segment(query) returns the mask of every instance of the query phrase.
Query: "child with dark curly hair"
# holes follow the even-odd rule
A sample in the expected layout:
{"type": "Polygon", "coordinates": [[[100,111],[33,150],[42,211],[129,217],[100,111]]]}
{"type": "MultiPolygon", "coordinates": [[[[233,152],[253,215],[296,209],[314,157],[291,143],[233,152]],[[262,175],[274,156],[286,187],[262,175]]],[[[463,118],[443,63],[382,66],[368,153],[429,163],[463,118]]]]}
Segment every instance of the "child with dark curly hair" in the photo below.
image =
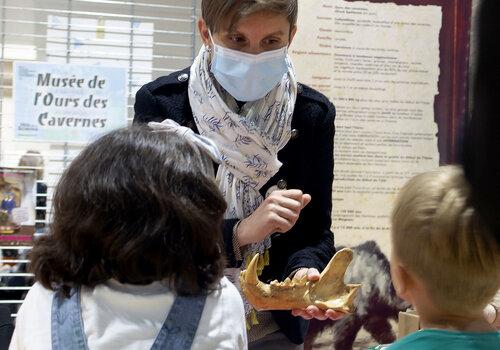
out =
{"type": "Polygon", "coordinates": [[[19,312],[10,349],[245,349],[247,344],[243,303],[236,289],[223,275],[224,264],[220,228],[226,205],[216,185],[207,175],[206,164],[211,164],[205,151],[178,134],[141,127],[112,132],[91,144],[73,161],[60,180],[53,201],[53,220],[49,234],[37,241],[31,255],[31,267],[37,282],[29,292],[19,312]]]}

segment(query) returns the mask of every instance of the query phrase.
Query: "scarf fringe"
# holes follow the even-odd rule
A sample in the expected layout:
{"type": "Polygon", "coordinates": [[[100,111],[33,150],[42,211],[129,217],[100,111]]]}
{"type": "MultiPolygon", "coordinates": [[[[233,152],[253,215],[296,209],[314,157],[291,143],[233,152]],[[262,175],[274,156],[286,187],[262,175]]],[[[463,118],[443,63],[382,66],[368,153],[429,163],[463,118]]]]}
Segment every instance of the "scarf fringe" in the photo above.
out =
{"type": "Polygon", "coordinates": [[[248,315],[246,317],[246,330],[248,331],[254,326],[259,324],[257,317],[257,313],[255,309],[252,309],[248,315]]]}
{"type": "MultiPolygon", "coordinates": [[[[269,255],[269,251],[270,250],[266,249],[263,254],[260,255],[258,264],[257,269],[257,275],[260,277],[265,267],[269,265],[270,260],[269,255]]],[[[259,324],[256,309],[252,308],[249,313],[246,317],[246,327],[248,331],[254,326],[259,324]]],[[[245,268],[248,268],[253,256],[247,255],[245,259],[245,268]]]]}
{"type": "MultiPolygon", "coordinates": [[[[273,90],[264,99],[245,103],[244,107],[239,113],[235,99],[219,86],[210,71],[210,54],[203,45],[191,68],[188,93],[194,119],[200,133],[215,142],[220,152],[222,161],[216,178],[219,187],[227,203],[225,218],[246,218],[257,209],[263,199],[258,189],[270,180],[279,170],[282,165],[277,156],[278,152],[289,142],[291,131],[291,124],[297,96],[297,81],[292,63],[287,59],[289,70],[273,90]]],[[[246,267],[255,253],[259,253],[263,256],[259,261],[258,276],[269,263],[269,249],[272,244],[269,236],[262,241],[249,245],[244,260],[246,267]]],[[[243,299],[250,326],[258,324],[257,314],[245,298],[243,299]]],[[[238,269],[230,269],[233,280],[238,281],[239,275],[238,269]]]]}

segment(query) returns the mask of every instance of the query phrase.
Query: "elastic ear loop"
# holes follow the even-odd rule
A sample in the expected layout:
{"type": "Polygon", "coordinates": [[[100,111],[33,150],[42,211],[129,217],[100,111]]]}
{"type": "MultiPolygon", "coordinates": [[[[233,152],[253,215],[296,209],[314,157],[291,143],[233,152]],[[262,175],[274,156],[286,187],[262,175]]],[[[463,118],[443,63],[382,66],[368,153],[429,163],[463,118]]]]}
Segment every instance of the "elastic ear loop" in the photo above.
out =
{"type": "Polygon", "coordinates": [[[207,52],[211,53],[212,51],[212,47],[215,47],[215,42],[214,42],[212,34],[210,29],[208,29],[209,37],[212,44],[212,46],[208,45],[205,45],[207,52]]]}

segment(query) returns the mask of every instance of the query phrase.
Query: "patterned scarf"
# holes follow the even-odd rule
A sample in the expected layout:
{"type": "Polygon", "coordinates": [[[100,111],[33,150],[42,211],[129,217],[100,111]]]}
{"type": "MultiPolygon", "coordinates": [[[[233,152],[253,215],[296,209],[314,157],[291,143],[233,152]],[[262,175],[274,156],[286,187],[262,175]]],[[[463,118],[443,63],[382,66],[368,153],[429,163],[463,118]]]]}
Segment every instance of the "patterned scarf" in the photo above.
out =
{"type": "MultiPolygon", "coordinates": [[[[239,113],[234,112],[239,109],[236,102],[216,81],[210,70],[210,51],[203,45],[191,68],[189,87],[189,99],[195,121],[201,135],[209,138],[218,146],[222,161],[217,173],[216,180],[228,206],[224,218],[245,218],[254,212],[263,201],[259,189],[269,181],[279,170],[282,164],[277,157],[277,153],[286,145],[290,138],[292,117],[297,95],[297,85],[294,69],[291,62],[287,57],[288,71],[276,87],[260,100],[246,103],[239,113]]],[[[262,254],[271,247],[271,240],[269,236],[265,240],[251,245],[245,252],[245,258],[258,252],[262,254]]],[[[233,282],[239,287],[238,279],[239,275],[239,271],[228,271],[233,282]]]]}

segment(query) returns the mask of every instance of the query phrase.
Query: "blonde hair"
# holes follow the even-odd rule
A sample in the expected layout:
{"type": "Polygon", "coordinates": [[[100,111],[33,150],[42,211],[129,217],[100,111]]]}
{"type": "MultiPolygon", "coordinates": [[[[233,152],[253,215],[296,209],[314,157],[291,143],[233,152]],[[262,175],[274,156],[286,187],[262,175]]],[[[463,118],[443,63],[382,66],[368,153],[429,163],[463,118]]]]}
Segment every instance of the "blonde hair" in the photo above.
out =
{"type": "Polygon", "coordinates": [[[399,192],[392,215],[392,232],[393,252],[401,263],[424,283],[435,305],[445,311],[469,313],[481,310],[492,298],[500,287],[500,253],[499,244],[470,202],[470,188],[459,166],[445,166],[433,171],[421,174],[410,180],[399,192]]]}

